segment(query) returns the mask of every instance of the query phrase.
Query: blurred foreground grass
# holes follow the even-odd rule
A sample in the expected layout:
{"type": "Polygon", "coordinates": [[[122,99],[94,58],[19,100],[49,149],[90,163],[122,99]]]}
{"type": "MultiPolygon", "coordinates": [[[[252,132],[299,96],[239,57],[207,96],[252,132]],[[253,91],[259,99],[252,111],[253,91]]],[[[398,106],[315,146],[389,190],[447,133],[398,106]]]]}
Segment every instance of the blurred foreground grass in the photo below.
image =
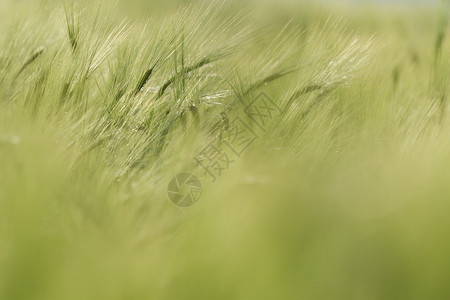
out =
{"type": "Polygon", "coordinates": [[[190,4],[135,1],[104,2],[10,1],[0,1],[0,299],[445,299],[450,299],[450,217],[450,120],[448,114],[450,52],[447,8],[349,8],[333,11],[317,5],[298,4],[228,3],[190,4]],[[205,175],[201,200],[190,208],[178,208],[167,199],[167,185],[174,175],[195,169],[193,158],[237,117],[248,124],[254,124],[243,111],[262,92],[284,111],[276,115],[263,130],[252,125],[259,138],[212,183],[205,175]]]}

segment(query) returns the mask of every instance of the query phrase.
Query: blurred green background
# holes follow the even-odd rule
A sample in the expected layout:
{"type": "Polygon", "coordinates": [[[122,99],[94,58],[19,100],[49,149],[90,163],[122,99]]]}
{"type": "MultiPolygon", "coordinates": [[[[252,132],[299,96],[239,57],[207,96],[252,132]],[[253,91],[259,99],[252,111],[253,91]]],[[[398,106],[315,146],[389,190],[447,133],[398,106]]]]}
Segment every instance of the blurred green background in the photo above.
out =
{"type": "Polygon", "coordinates": [[[167,1],[16,1],[0,0],[0,299],[450,299],[450,222],[449,213],[450,121],[448,117],[449,71],[448,7],[445,1],[436,5],[364,5],[302,1],[271,2],[167,1]],[[262,91],[286,111],[259,133],[259,139],[214,183],[204,180],[201,201],[189,208],[178,208],[167,199],[167,184],[177,173],[193,170],[193,157],[227,126],[225,119],[240,117],[251,123],[242,110],[262,91]],[[214,62],[189,73],[186,66],[193,66],[207,56],[214,62]],[[170,88],[158,99],[160,88],[169,81],[170,88]],[[153,65],[152,75],[143,79],[153,65]]]}

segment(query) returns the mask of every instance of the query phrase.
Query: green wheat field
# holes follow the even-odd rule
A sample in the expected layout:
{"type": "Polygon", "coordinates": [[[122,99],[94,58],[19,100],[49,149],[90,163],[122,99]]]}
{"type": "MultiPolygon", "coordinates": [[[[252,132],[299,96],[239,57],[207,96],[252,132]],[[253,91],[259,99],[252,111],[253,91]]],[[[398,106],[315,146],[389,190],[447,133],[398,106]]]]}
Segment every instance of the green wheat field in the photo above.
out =
{"type": "Polygon", "coordinates": [[[449,1],[436,4],[344,4],[314,1],[247,1],[41,0],[0,0],[0,300],[205,299],[279,299],[450,300],[450,50],[449,1]],[[185,183],[178,174],[190,174],[185,183]]]}

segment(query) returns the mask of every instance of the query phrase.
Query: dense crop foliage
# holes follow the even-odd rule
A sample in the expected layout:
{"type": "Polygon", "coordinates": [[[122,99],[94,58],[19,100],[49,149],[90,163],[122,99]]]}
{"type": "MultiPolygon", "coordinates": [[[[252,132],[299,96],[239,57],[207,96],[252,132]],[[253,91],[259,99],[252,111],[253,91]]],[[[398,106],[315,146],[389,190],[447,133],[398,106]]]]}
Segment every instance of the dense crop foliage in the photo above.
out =
{"type": "Polygon", "coordinates": [[[143,1],[0,1],[0,299],[432,299],[449,299],[450,254],[450,171],[450,55],[448,7],[351,7],[330,9],[319,5],[222,2],[194,3],[143,1]],[[187,208],[179,207],[168,200],[168,183],[182,171],[199,176],[203,189],[196,205],[187,208]],[[224,154],[226,137],[238,122],[249,130],[239,144],[242,151],[224,154]],[[222,168],[202,169],[197,157],[205,157],[206,149],[213,150],[222,168]],[[262,98],[270,109],[255,116],[262,98]]]}

